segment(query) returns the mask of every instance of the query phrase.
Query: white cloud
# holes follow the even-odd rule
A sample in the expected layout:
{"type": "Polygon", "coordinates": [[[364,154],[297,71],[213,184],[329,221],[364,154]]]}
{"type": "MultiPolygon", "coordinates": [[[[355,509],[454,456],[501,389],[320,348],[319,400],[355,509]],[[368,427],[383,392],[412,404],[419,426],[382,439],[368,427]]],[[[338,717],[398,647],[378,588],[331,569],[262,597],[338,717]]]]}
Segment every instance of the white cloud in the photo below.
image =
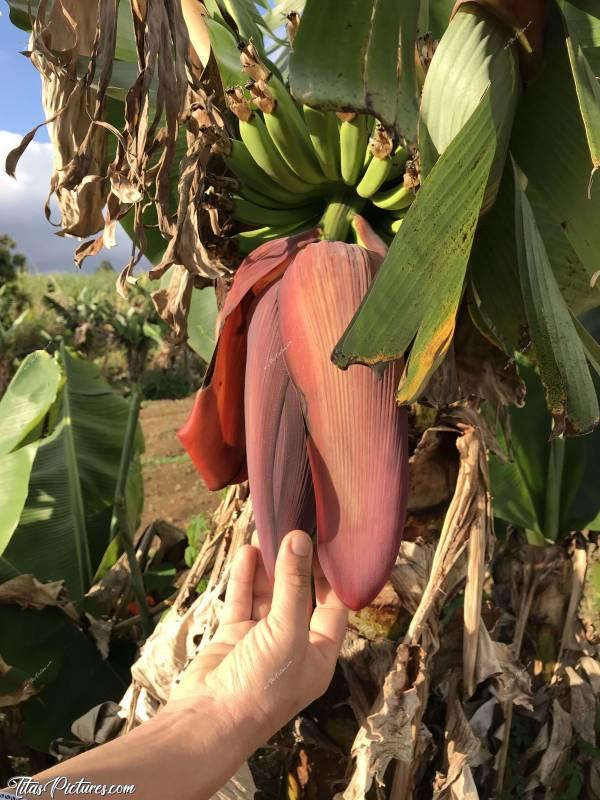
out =
{"type": "MultiPolygon", "coordinates": [[[[5,174],[4,163],[7,153],[19,144],[21,135],[6,131],[0,131],[0,234],[7,233],[17,242],[17,249],[27,257],[31,271],[49,272],[54,271],[78,271],[73,262],[73,253],[80,240],[55,236],[54,229],[44,218],[44,205],[48,191],[52,166],[52,144],[33,141],[20,159],[16,172],[16,180],[5,174]]],[[[97,256],[88,258],[82,267],[85,272],[93,272],[103,259],[109,260],[119,270],[129,259],[131,247],[127,234],[119,228],[117,232],[117,245],[109,250],[105,249],[97,256]]],[[[60,219],[55,203],[53,209],[53,222],[60,219]]]]}

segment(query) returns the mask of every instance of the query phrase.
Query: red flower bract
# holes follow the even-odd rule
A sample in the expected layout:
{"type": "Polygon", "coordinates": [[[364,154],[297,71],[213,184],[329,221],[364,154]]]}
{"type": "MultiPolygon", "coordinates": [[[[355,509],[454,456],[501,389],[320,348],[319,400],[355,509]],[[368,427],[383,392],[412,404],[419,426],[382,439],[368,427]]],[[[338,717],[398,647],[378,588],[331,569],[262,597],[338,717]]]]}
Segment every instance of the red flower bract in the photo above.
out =
{"type": "MultiPolygon", "coordinates": [[[[382,259],[383,253],[337,242],[317,241],[314,231],[297,238],[270,243],[254,251],[240,266],[223,310],[220,336],[206,385],[199,393],[190,418],[179,435],[210,489],[249,477],[257,528],[266,567],[272,576],[278,546],[285,533],[296,527],[312,531],[316,503],[317,544],[320,563],[336,594],[354,610],[370,602],[389,577],[399,548],[406,510],[408,449],[406,411],[395,404],[394,395],[401,368],[399,361],[374,370],[357,364],[344,373],[331,363],[330,353],[358,307],[382,259]]],[[[375,246],[379,242],[363,220],[359,220],[362,241],[375,246]]]]}

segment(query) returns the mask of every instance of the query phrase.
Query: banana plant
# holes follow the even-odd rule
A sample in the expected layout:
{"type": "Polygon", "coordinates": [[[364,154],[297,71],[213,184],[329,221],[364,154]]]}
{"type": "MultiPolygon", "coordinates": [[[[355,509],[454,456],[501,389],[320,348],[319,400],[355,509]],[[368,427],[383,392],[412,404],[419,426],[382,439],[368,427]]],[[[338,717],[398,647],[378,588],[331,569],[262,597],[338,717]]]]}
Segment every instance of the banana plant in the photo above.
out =
{"type": "MultiPolygon", "coordinates": [[[[95,621],[86,612],[90,609],[85,598],[101,562],[110,565],[121,552],[110,538],[114,533],[111,523],[128,417],[128,403],[112,391],[95,366],[70,353],[64,346],[55,358],[40,350],[26,356],[0,402],[0,648],[4,667],[0,681],[3,705],[21,704],[24,742],[34,749],[47,751],[52,739],[68,734],[71,722],[95,704],[120,695],[127,683],[127,660],[107,658],[83,629],[95,621]],[[110,429],[103,423],[110,417],[110,429]]],[[[139,428],[133,439],[133,461],[127,475],[124,506],[130,527],[135,530],[142,503],[142,483],[138,456],[143,445],[139,428]]]]}
{"type": "Polygon", "coordinates": [[[600,432],[596,431],[588,436],[571,438],[551,438],[552,420],[548,412],[538,371],[524,356],[518,356],[519,371],[527,386],[527,402],[520,408],[511,408],[509,412],[509,424],[504,431],[499,425],[497,433],[502,453],[490,456],[490,477],[496,517],[525,532],[529,544],[542,546],[554,543],[576,531],[600,529],[600,494],[598,490],[598,478],[600,467],[600,432]]]}
{"type": "MultiPolygon", "coordinates": [[[[62,209],[62,232],[89,237],[76,251],[76,262],[112,243],[116,223],[128,230],[135,249],[117,284],[124,294],[144,253],[150,258],[156,308],[180,342],[192,334],[195,299],[218,296],[220,309],[211,365],[180,438],[211,489],[249,479],[262,546],[270,571],[283,532],[299,524],[314,532],[324,571],[341,598],[355,609],[371,601],[391,573],[406,514],[407,407],[422,402],[442,409],[462,400],[499,406],[521,402],[545,409],[538,465],[530,473],[519,459],[519,416],[514,419],[515,443],[501,437],[508,461],[492,463],[497,515],[523,528],[532,541],[553,541],[572,526],[596,524],[580,493],[596,486],[568,467],[581,445],[593,442],[600,412],[592,374],[600,369],[596,342],[579,323],[579,315],[600,305],[597,254],[600,250],[598,188],[600,8],[595,0],[456,0],[422,0],[415,2],[308,0],[295,8],[234,0],[99,3],[96,20],[78,2],[63,0],[78,31],[77,46],[64,51],[66,15],[47,16],[46,4],[9,0],[13,21],[32,29],[31,56],[45,79],[44,101],[58,158],[52,185],[62,209]],[[484,356],[465,367],[473,351],[484,356]],[[516,376],[507,391],[504,375],[516,376]]],[[[448,767],[474,797],[473,776],[465,760],[448,767]]],[[[18,174],[18,161],[34,130],[7,159],[7,171],[18,174]]],[[[454,732],[468,728],[449,698],[454,732]]],[[[473,639],[478,637],[482,591],[478,592],[473,639]]],[[[401,787],[414,780],[399,769],[395,778],[401,787]]],[[[473,750],[463,741],[454,754],[473,750]]]]}
{"type": "MultiPolygon", "coordinates": [[[[136,4],[102,5],[97,24],[106,35],[87,41],[82,34],[69,58],[57,48],[66,20],[47,16],[44,6],[30,20],[32,58],[42,72],[76,84],[96,110],[84,126],[73,103],[59,109],[56,93],[43,96],[56,138],[64,124],[82,123],[81,145],[90,163],[101,159],[100,180],[86,180],[81,153],[62,152],[63,172],[52,183],[63,209],[63,230],[100,234],[77,249],[76,261],[112,242],[115,223],[122,222],[138,248],[117,283],[124,292],[143,251],[151,256],[150,278],[162,282],[153,295],[158,311],[180,340],[188,335],[187,315],[199,288],[216,281],[224,289],[241,256],[245,256],[219,320],[220,337],[206,379],[182,438],[210,486],[250,477],[256,493],[260,473],[249,465],[266,462],[267,473],[292,467],[301,486],[305,468],[298,437],[288,436],[284,415],[270,445],[254,434],[263,423],[249,412],[255,380],[249,336],[252,300],[270,285],[296,271],[295,260],[310,253],[317,264],[327,241],[347,244],[337,279],[343,285],[357,246],[378,251],[379,263],[351,302],[350,317],[331,301],[326,312],[337,335],[328,353],[348,377],[331,374],[348,395],[365,368],[376,368],[382,410],[395,400],[383,375],[396,374],[395,401],[401,405],[432,398],[428,393],[440,367],[451,362],[457,317],[466,310],[480,335],[509,362],[517,349],[534,351],[557,437],[590,432],[600,416],[590,368],[595,369],[575,317],[600,302],[595,285],[598,195],[592,179],[597,157],[598,88],[590,62],[600,41],[593,8],[555,1],[449,3],[439,0],[411,4],[365,3],[340,11],[335,2],[306,1],[302,15],[290,11],[286,24],[287,44],[270,11],[264,17],[249,0],[206,2],[199,17],[194,3],[183,0],[151,12],[136,4]],[[549,152],[549,115],[559,113],[569,127],[569,161],[549,152]],[[138,32],[163,24],[169,32],[153,50],[138,32]],[[124,105],[134,59],[144,79],[124,105]],[[287,50],[290,58],[269,58],[266,39],[287,50]],[[156,57],[171,65],[160,75],[153,69],[156,57]],[[74,197],[76,187],[95,193],[86,209],[82,190],[74,197]],[[164,47],[182,55],[172,65],[164,47]],[[104,220],[96,219],[102,203],[107,210],[104,220]]],[[[394,558],[382,555],[380,575],[339,552],[331,562],[322,543],[328,574],[350,605],[368,602],[387,576],[394,558]]],[[[347,542],[346,554],[369,546],[341,523],[326,533],[324,508],[345,494],[332,476],[334,453],[325,460],[326,491],[314,453],[309,464],[317,502],[316,534],[347,542]]],[[[293,376],[293,331],[286,327],[292,346],[283,341],[285,367],[300,396],[309,449],[326,457],[312,439],[327,406],[311,407],[311,391],[293,376]]],[[[284,522],[268,497],[260,532],[265,549],[275,553],[284,522]]],[[[404,514],[402,502],[384,524],[390,554],[396,550],[404,514]]],[[[306,334],[316,338],[304,367],[317,373],[326,354],[315,329],[306,334]]],[[[350,470],[376,477],[365,448],[350,470]]],[[[6,160],[12,173],[33,131],[6,160]]],[[[22,0],[10,0],[14,21],[24,23],[22,0]]],[[[371,418],[367,400],[356,417],[371,418]]],[[[271,303],[271,314],[281,314],[280,303],[271,303]]],[[[351,406],[340,400],[335,416],[351,406]]]]}
{"type": "MultiPolygon", "coordinates": [[[[2,423],[0,435],[5,463],[4,474],[12,475],[12,485],[4,484],[3,514],[10,512],[1,530],[0,580],[6,580],[24,573],[34,574],[38,580],[63,580],[72,598],[80,602],[89,588],[98,565],[110,542],[109,532],[115,488],[127,418],[127,403],[108,386],[96,366],[73,355],[63,346],[56,360],[40,350],[25,358],[0,403],[2,423]],[[111,420],[110,431],[106,430],[102,421],[108,416],[111,420]],[[13,489],[16,500],[8,501],[13,489]]],[[[131,469],[128,492],[128,512],[133,522],[139,513],[142,500],[141,472],[138,464],[131,469]]],[[[138,430],[136,448],[140,452],[142,440],[138,430]]]]}

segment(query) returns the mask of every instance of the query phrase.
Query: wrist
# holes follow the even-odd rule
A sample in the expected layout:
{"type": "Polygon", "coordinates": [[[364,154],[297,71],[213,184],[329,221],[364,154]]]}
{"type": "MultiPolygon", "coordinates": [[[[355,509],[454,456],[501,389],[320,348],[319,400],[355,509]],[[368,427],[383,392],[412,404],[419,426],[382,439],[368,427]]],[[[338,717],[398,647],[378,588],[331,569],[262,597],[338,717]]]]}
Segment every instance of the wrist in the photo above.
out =
{"type": "Polygon", "coordinates": [[[157,720],[163,716],[169,715],[179,730],[185,733],[191,748],[199,754],[211,749],[216,743],[222,749],[222,742],[227,741],[227,757],[232,767],[232,774],[259,747],[274,733],[268,720],[257,705],[242,697],[218,697],[207,688],[201,695],[169,701],[157,716],[157,720]]]}

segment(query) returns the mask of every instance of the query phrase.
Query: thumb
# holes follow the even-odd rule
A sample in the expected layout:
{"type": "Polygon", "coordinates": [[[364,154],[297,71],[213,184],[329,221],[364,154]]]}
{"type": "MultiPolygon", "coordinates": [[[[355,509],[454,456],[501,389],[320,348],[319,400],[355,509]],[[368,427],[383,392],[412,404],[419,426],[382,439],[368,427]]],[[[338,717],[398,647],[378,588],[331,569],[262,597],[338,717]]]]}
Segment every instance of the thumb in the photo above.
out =
{"type": "Polygon", "coordinates": [[[276,560],[274,586],[269,621],[282,631],[289,633],[308,632],[307,608],[311,598],[312,541],[306,532],[296,530],[287,534],[282,541],[276,560]]]}

